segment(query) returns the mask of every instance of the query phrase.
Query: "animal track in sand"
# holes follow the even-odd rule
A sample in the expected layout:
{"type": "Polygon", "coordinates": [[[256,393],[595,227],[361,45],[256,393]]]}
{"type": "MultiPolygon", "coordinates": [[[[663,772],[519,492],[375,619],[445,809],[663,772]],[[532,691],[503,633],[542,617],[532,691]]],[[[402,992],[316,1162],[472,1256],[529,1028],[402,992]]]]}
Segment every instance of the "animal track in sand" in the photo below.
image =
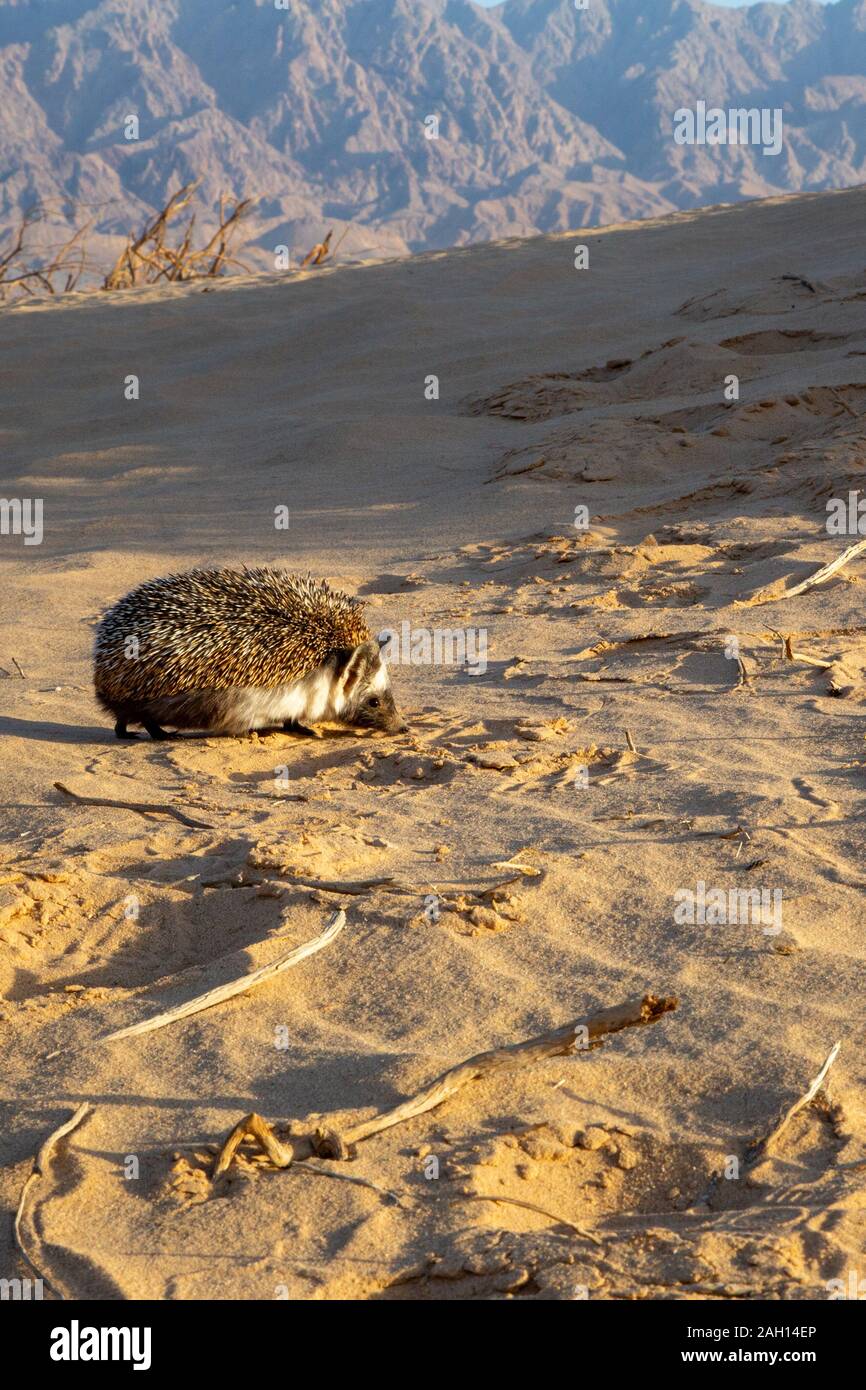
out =
{"type": "Polygon", "coordinates": [[[532,786],[552,791],[567,786],[573,787],[579,770],[588,772],[598,764],[607,763],[611,750],[599,750],[595,745],[558,752],[532,753],[521,750],[519,745],[512,754],[505,745],[484,749],[468,756],[484,772],[501,774],[506,786],[523,788],[532,786]]]}
{"type": "Polygon", "coordinates": [[[675,311],[678,316],[694,322],[700,322],[743,314],[754,315],[783,313],[818,303],[832,292],[830,285],[793,273],[773,277],[766,285],[733,290],[725,287],[688,299],[675,311]]]}
{"type": "MultiPolygon", "coordinates": [[[[687,1208],[708,1182],[713,1166],[709,1147],[668,1140],[627,1127],[592,1125],[580,1131],[561,1123],[542,1123],[456,1146],[446,1164],[445,1177],[461,1184],[466,1195],[510,1198],[536,1204],[577,1225],[616,1213],[671,1212],[687,1208]]],[[[490,1202],[489,1208],[479,1202],[475,1222],[511,1231],[536,1230],[550,1224],[549,1218],[510,1204],[490,1202]]]]}
{"type": "Polygon", "coordinates": [[[450,782],[464,770],[461,762],[453,757],[445,750],[431,752],[404,752],[388,753],[380,751],[367,755],[361,760],[361,769],[356,775],[359,781],[375,787],[398,786],[420,789],[433,786],[441,786],[450,782]]]}
{"type": "Polygon", "coordinates": [[[743,381],[757,374],[758,368],[751,365],[749,359],[722,345],[710,344],[679,337],[647,350],[634,360],[622,359],[574,373],[540,374],[514,381],[489,396],[471,399],[466,404],[471,414],[488,414],[518,421],[539,421],[589,408],[665,397],[671,393],[673,382],[677,396],[717,390],[727,374],[734,371],[743,381]]]}
{"type": "Polygon", "coordinates": [[[97,915],[105,911],[111,901],[111,893],[99,876],[82,870],[71,861],[54,864],[35,864],[26,868],[9,867],[0,872],[0,941],[3,947],[0,962],[0,996],[9,999],[20,999],[47,992],[49,984],[36,985],[36,969],[41,975],[47,962],[56,963],[58,976],[73,974],[77,960],[88,958],[88,945],[95,949],[109,933],[107,928],[95,933],[89,924],[97,915]]]}
{"type": "MultiPolygon", "coordinates": [[[[366,766],[370,755],[359,747],[360,740],[333,748],[327,747],[327,741],[292,739],[288,735],[285,741],[278,736],[271,741],[271,747],[264,756],[267,761],[266,767],[253,770],[228,773],[228,781],[242,788],[259,786],[278,797],[284,791],[290,793],[294,783],[342,773],[352,775],[358,766],[366,766]],[[288,775],[285,783],[278,783],[275,775],[278,767],[287,769],[288,775]]],[[[264,761],[260,756],[255,761],[264,761]]]]}
{"type": "Polygon", "coordinates": [[[766,285],[734,290],[723,288],[687,300],[675,311],[677,315],[693,322],[702,322],[712,319],[730,317],[740,314],[753,315],[775,315],[813,307],[823,303],[852,302],[866,297],[866,274],[860,273],[841,276],[825,281],[794,273],[788,273],[772,278],[766,285]]]}
{"type": "Polygon", "coordinates": [[[463,547],[452,555],[441,558],[442,582],[460,582],[460,592],[472,601],[473,613],[494,614],[512,612],[521,599],[533,593],[535,587],[550,586],[568,580],[562,567],[583,564],[582,556],[595,554],[595,561],[588,559],[585,563],[607,562],[613,550],[597,532],[573,530],[570,534],[548,531],[540,531],[505,542],[483,542],[463,547]]]}
{"type": "Polygon", "coordinates": [[[133,989],[185,968],[228,955],[266,937],[281,925],[276,903],[248,895],[246,905],[236,901],[231,910],[213,894],[192,896],[188,886],[173,886],[162,877],[148,879],[155,866],[165,866],[176,881],[197,865],[194,857],[174,861],[165,849],[151,857],[152,842],[127,840],[103,856],[92,856],[89,869],[73,861],[46,884],[31,876],[0,889],[0,936],[4,942],[3,993],[10,1000],[52,990],[75,989],[78,1003],[91,1002],[94,988],[133,989]],[[25,984],[37,966],[43,983],[38,990],[25,984]]]}
{"type": "Polygon", "coordinates": [[[683,608],[702,607],[700,601],[711,592],[709,588],[689,582],[671,583],[657,580],[635,588],[609,591],[602,595],[585,600],[586,607],[596,607],[608,610],[619,608],[683,608]]]}
{"type": "Polygon", "coordinates": [[[404,576],[392,573],[383,573],[359,587],[356,592],[361,596],[390,595],[411,592],[421,589],[426,582],[421,576],[413,574],[404,576]]]}
{"type": "Polygon", "coordinates": [[[701,544],[711,531],[688,530],[682,538],[676,526],[666,525],[631,549],[633,560],[621,575],[629,580],[629,584],[583,596],[580,591],[574,592],[574,582],[579,578],[589,584],[607,578],[611,570],[603,564],[572,566],[572,598],[569,606],[577,610],[602,610],[691,608],[706,609],[724,607],[740,594],[750,582],[744,576],[754,567],[759,567],[755,584],[764,580],[767,562],[796,548],[782,542],[755,543],[719,541],[713,544],[701,544]]]}
{"type": "Polygon", "coordinates": [[[773,355],[784,353],[799,353],[805,350],[825,351],[851,340],[851,334],[824,333],[809,329],[787,330],[768,329],[721,340],[720,346],[742,354],[773,355]]]}
{"type": "Polygon", "coordinates": [[[574,425],[560,425],[538,440],[505,451],[488,479],[491,484],[510,480],[536,487],[563,480],[582,484],[583,501],[592,508],[594,498],[606,498],[626,486],[630,500],[646,488],[649,510],[663,510],[667,503],[659,499],[659,490],[669,490],[688,463],[689,500],[701,495],[705,487],[732,487],[733,480],[718,477],[731,472],[731,444],[737,444],[737,471],[746,489],[752,485],[742,475],[764,474],[768,463],[767,446],[773,447],[773,460],[780,465],[786,464],[785,453],[799,441],[817,440],[838,434],[847,439],[866,408],[866,385],[851,382],[781,391],[758,400],[727,404],[720,398],[650,416],[611,415],[574,425]]]}

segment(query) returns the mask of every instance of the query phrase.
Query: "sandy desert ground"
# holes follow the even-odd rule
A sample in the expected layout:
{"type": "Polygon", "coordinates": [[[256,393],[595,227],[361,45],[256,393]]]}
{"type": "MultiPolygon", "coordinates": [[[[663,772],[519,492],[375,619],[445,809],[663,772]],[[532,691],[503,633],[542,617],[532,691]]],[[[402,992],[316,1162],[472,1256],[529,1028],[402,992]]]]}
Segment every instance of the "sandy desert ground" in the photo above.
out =
{"type": "Polygon", "coordinates": [[[826,532],[826,502],[862,487],[866,473],[866,189],[855,189],[329,271],[62,300],[2,311],[2,495],[44,499],[43,544],[0,537],[3,861],[0,883],[0,1052],[3,1056],[0,1275],[23,1274],[10,1224],[39,1145],[85,1101],[93,1108],[30,1185],[20,1237],[53,1290],[66,1297],[195,1299],[820,1298],[864,1268],[864,738],[866,553],[801,595],[782,595],[858,539],[826,532]],[[137,582],[178,568],[245,561],[312,572],[366,599],[371,627],[485,631],[487,666],[395,664],[393,684],[411,732],[392,738],[269,735],[118,744],[92,696],[89,651],[98,614],[137,582]],[[677,1010],[583,1050],[472,1083],[438,1108],[358,1143],[353,1159],[303,1158],[280,1171],[248,1144],[225,1176],[212,1180],[215,1149],[250,1110],[297,1136],[350,1125],[397,1104],[456,1063],[646,993],[678,997],[677,1010]],[[103,1038],[263,965],[317,935],[340,906],[347,926],[324,950],[254,990],[147,1035],[103,1038]],[[698,886],[781,893],[781,921],[676,921],[678,896],[698,886]],[[804,1092],[839,1039],[826,1086],[763,1155],[750,1148],[804,1092]],[[80,796],[163,807],[146,812],[77,802],[54,783],[80,796]],[[392,879],[350,896],[308,884],[392,879]],[[574,268],[577,243],[589,247],[589,269],[574,268]]]}

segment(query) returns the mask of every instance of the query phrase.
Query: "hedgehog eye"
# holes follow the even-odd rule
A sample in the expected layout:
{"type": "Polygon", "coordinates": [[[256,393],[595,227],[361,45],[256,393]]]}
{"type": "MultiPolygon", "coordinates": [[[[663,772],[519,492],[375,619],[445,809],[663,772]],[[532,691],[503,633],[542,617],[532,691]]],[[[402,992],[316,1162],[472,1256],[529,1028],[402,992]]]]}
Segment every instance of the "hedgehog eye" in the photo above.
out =
{"type": "Polygon", "coordinates": [[[380,705],[380,701],[378,697],[374,696],[369,698],[367,702],[369,707],[374,708],[378,708],[380,705]]]}

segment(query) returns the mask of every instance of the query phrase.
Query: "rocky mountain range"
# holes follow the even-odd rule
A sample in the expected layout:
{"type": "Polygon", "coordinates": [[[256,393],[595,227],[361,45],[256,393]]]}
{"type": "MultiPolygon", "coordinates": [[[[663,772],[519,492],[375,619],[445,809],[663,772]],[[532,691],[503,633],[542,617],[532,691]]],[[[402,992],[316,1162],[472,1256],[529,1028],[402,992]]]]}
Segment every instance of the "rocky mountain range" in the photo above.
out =
{"type": "Polygon", "coordinates": [[[9,227],[34,203],[49,206],[54,236],[90,217],[94,225],[93,255],[103,258],[180,184],[198,178],[201,205],[212,209],[222,190],[258,198],[256,219],[248,225],[253,263],[267,264],[279,244],[301,253],[329,226],[351,226],[343,248],[353,253],[391,254],[640,218],[718,202],[866,183],[866,0],[799,0],[730,10],[695,0],[562,0],[510,0],[490,10],[458,0],[0,0],[0,226],[9,227]],[[782,113],[783,137],[775,155],[759,144],[677,143],[674,113],[702,102],[709,108],[764,108],[782,113]]]}

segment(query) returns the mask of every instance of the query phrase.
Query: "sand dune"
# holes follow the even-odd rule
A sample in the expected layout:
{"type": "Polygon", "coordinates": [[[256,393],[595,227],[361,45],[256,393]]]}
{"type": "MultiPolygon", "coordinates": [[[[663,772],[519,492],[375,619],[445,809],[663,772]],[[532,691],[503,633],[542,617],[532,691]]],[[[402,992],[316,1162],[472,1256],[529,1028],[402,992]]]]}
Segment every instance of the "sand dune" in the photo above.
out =
{"type": "MultiPolygon", "coordinates": [[[[100,1298],[827,1298],[827,1282],[863,1262],[863,845],[864,555],[797,598],[779,597],[858,538],[827,533],[827,500],[862,488],[866,471],[866,278],[862,241],[866,189],[853,189],[345,269],[24,305],[3,311],[3,496],[44,500],[43,543],[4,534],[0,634],[3,830],[0,886],[0,1049],[5,1060],[0,1195],[11,1213],[44,1138],[86,1100],[94,1110],[58,1149],[25,1224],[31,1253],[60,1292],[100,1298]],[[246,561],[311,571],[365,597],[373,629],[484,632],[486,661],[394,666],[394,687],[411,732],[386,740],[326,728],[318,740],[279,735],[117,744],[91,695],[89,651],[98,614],[134,583],[175,568],[246,561]],[[678,996],[677,1010],[580,1053],[472,1084],[434,1111],[359,1143],[354,1161],[308,1160],[278,1172],[247,1146],[226,1176],[211,1180],[215,1147],[249,1110],[301,1133],[349,1124],[395,1105],[455,1063],[646,992],[678,996]],[[248,994],[143,1037],[98,1039],[261,966],[317,934],[340,905],[348,926],[325,950],[248,994]],[[698,886],[764,891],[781,915],[771,922],[683,920],[676,907],[698,886]],[[749,1165],[750,1146],[806,1088],[837,1039],[843,1044],[824,1091],[794,1118],[769,1156],[749,1165]],[[348,895],[305,884],[392,880],[348,895]],[[80,803],[54,783],[86,798],[167,808],[156,812],[80,803]],[[575,239],[589,245],[590,269],[574,270],[575,239]]],[[[0,1272],[17,1269],[6,1220],[0,1272]]]]}

